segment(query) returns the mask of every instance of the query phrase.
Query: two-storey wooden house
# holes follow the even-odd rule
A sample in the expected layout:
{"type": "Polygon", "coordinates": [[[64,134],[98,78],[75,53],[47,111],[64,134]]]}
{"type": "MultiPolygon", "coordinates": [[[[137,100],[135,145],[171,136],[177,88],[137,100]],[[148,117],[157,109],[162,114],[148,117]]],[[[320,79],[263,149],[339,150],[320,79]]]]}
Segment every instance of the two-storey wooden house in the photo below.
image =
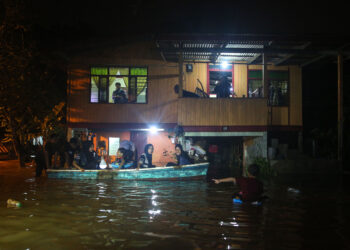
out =
{"type": "Polygon", "coordinates": [[[276,147],[273,139],[278,139],[278,143],[295,149],[298,145],[303,124],[302,117],[302,65],[315,58],[314,52],[305,53],[305,49],[311,44],[307,41],[270,36],[212,35],[168,35],[145,41],[136,41],[114,46],[97,46],[92,50],[88,50],[72,58],[69,69],[67,114],[68,132],[69,137],[78,131],[87,131],[96,135],[95,141],[105,140],[110,154],[114,155],[121,140],[132,140],[136,145],[140,155],[146,142],[155,145],[154,161],[163,164],[171,160],[170,156],[175,148],[168,131],[178,125],[183,127],[185,137],[203,141],[207,149],[212,144],[223,143],[223,147],[231,142],[242,145],[244,162],[250,162],[256,156],[267,157],[269,147],[276,147]],[[215,88],[223,76],[230,84],[230,98],[217,98],[215,88]],[[116,82],[126,92],[128,103],[114,103],[113,93],[116,89],[116,82]],[[200,94],[201,98],[187,97],[184,90],[200,94]],[[158,129],[158,133],[150,133],[154,126],[158,129]],[[178,94],[174,90],[174,85],[179,85],[178,94]]]}

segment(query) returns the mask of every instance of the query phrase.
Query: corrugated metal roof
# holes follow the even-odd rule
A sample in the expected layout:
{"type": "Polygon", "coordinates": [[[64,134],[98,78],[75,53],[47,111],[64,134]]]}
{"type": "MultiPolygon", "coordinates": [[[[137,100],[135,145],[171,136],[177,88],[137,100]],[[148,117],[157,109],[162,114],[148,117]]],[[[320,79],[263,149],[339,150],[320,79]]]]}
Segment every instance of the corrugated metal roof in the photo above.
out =
{"type": "Polygon", "coordinates": [[[332,37],[319,37],[311,36],[307,37],[289,36],[239,35],[234,35],[230,34],[222,35],[208,34],[210,35],[170,35],[161,37],[156,41],[165,59],[171,61],[177,61],[179,56],[180,51],[182,51],[184,61],[200,61],[217,62],[226,61],[230,62],[241,61],[245,61],[248,63],[261,62],[261,56],[262,51],[270,50],[268,57],[268,63],[275,64],[302,64],[320,55],[320,51],[327,50],[331,50],[336,51],[340,48],[345,48],[346,44],[350,44],[350,39],[332,39],[332,37]],[[239,51],[239,53],[227,52],[229,51],[239,51]],[[306,56],[303,51],[308,50],[306,56]],[[245,49],[250,52],[244,52],[245,49]],[[259,51],[256,53],[252,52],[259,51]]]}

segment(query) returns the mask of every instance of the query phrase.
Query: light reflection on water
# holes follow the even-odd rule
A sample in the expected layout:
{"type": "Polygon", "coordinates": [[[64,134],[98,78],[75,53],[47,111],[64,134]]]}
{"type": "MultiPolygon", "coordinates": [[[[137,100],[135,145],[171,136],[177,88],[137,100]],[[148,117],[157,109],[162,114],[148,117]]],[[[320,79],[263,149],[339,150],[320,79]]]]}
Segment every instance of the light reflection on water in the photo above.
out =
{"type": "Polygon", "coordinates": [[[333,249],[346,247],[348,243],[345,236],[347,231],[346,223],[349,219],[349,195],[345,192],[336,192],[335,188],[282,185],[267,185],[269,199],[263,206],[240,205],[232,204],[231,196],[235,189],[229,185],[219,185],[209,184],[203,181],[183,182],[118,182],[98,181],[36,180],[32,178],[5,189],[0,195],[0,201],[3,205],[9,197],[23,202],[23,209],[7,209],[5,205],[0,206],[0,249],[90,249],[103,248],[108,249],[137,248],[160,249],[211,249],[215,248],[228,249],[307,249],[319,246],[324,249],[333,249]]]}

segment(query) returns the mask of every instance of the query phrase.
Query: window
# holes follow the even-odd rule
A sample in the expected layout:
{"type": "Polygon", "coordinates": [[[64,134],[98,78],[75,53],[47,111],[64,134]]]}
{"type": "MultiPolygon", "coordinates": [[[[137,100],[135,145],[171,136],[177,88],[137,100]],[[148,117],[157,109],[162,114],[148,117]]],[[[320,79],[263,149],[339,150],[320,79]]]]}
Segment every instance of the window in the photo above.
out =
{"type": "Polygon", "coordinates": [[[217,96],[216,91],[215,93],[215,88],[220,81],[223,77],[226,78],[231,87],[230,90],[230,97],[232,97],[233,89],[233,80],[232,82],[233,76],[233,65],[229,64],[225,65],[215,64],[208,64],[208,81],[207,92],[211,98],[216,98],[217,96]]]}
{"type": "Polygon", "coordinates": [[[118,67],[116,66],[102,67],[91,67],[91,78],[90,101],[92,103],[115,103],[115,99],[113,96],[113,92],[117,89],[116,84],[120,86],[121,91],[125,94],[124,101],[123,103],[147,103],[147,83],[148,69],[145,67],[118,67]]]}
{"type": "MultiPolygon", "coordinates": [[[[269,101],[270,105],[275,106],[287,106],[289,101],[289,87],[288,89],[289,81],[289,71],[277,71],[268,71],[269,87],[269,101]]],[[[263,89],[262,74],[262,70],[248,70],[248,97],[250,98],[263,97],[263,89]]]]}
{"type": "Polygon", "coordinates": [[[259,98],[263,97],[263,91],[262,74],[262,70],[249,70],[248,73],[248,95],[246,95],[250,98],[259,98]]]}
{"type": "Polygon", "coordinates": [[[109,143],[108,152],[109,150],[108,155],[110,155],[115,156],[119,148],[120,142],[120,138],[118,137],[109,137],[109,143]]]}

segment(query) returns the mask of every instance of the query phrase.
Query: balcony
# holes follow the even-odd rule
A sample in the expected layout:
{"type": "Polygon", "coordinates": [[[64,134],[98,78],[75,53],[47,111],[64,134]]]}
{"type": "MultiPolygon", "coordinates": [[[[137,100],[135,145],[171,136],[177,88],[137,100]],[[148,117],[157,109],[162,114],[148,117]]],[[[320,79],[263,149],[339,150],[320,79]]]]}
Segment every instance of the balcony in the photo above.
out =
{"type": "Polygon", "coordinates": [[[184,126],[267,126],[268,122],[268,112],[267,99],[263,98],[250,99],[246,98],[209,99],[211,98],[204,99],[195,98],[180,98],[178,102],[178,123],[184,126]]]}

